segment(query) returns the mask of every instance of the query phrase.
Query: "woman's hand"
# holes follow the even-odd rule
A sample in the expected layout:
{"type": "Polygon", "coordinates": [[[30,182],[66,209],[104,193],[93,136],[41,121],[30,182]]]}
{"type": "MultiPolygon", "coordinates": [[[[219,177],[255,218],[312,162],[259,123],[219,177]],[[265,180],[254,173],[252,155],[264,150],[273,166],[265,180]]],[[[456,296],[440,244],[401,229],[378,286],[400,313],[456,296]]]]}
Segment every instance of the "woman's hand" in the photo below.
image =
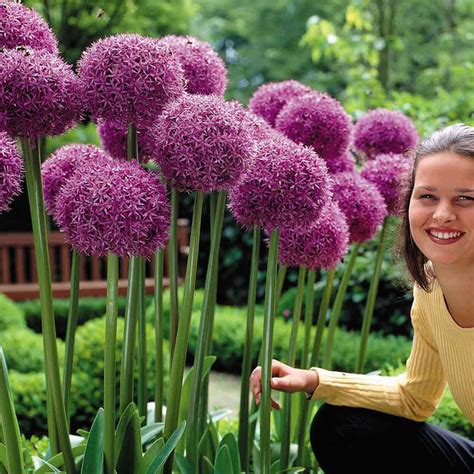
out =
{"type": "MultiPolygon", "coordinates": [[[[271,372],[271,388],[276,390],[293,393],[294,392],[303,391],[309,394],[313,393],[319,383],[319,378],[317,372],[313,370],[298,369],[287,365],[273,358],[271,372]]],[[[252,371],[250,378],[250,386],[257,405],[259,405],[261,400],[261,367],[259,366],[252,371]]],[[[279,411],[280,406],[275,400],[271,399],[271,406],[279,411]]]]}

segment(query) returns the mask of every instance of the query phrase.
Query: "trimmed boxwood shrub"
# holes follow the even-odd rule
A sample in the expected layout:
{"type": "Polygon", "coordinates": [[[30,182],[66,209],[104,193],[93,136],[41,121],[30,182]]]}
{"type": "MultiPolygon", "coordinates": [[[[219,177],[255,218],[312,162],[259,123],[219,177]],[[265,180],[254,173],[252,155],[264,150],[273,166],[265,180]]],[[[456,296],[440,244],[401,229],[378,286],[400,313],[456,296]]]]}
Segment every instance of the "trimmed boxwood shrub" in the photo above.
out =
{"type": "Polygon", "coordinates": [[[25,319],[24,314],[17,304],[16,304],[4,294],[0,294],[0,333],[8,329],[13,328],[21,328],[25,327],[25,319]]]}

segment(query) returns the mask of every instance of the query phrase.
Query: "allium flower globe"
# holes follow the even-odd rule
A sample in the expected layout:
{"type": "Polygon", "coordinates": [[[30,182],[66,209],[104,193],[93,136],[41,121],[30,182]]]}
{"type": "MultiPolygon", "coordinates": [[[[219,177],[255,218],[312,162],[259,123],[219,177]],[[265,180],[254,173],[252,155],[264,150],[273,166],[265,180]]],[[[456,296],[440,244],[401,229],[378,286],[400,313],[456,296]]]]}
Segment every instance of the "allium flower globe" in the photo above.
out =
{"type": "Polygon", "coordinates": [[[76,124],[81,118],[83,107],[81,86],[71,67],[65,63],[58,57],[45,51],[23,50],[6,50],[0,54],[0,115],[5,130],[14,137],[35,139],[42,136],[59,135],[76,124]]]}
{"type": "Polygon", "coordinates": [[[260,116],[272,126],[274,126],[277,115],[288,102],[293,99],[300,96],[312,92],[311,88],[294,80],[287,80],[287,81],[268,83],[261,86],[255,91],[249,102],[249,109],[255,114],[260,116]]]}
{"type": "Polygon", "coordinates": [[[0,132],[0,213],[10,209],[10,205],[14,197],[20,193],[21,189],[21,185],[23,178],[23,163],[15,142],[15,141],[4,132],[0,132]]]}
{"type": "Polygon", "coordinates": [[[253,147],[246,125],[244,108],[237,102],[227,102],[215,95],[211,96],[186,94],[167,106],[157,122],[151,129],[151,135],[153,139],[153,158],[158,163],[165,178],[178,190],[182,192],[202,191],[207,192],[225,190],[234,184],[245,167],[245,163],[251,159],[253,147]]]}
{"type": "Polygon", "coordinates": [[[93,165],[80,167],[60,190],[56,200],[56,220],[67,239],[76,250],[88,255],[105,256],[110,252],[122,256],[135,256],[150,257],[167,243],[170,214],[170,206],[167,198],[165,185],[161,184],[157,175],[142,168],[138,163],[112,160],[102,160],[93,165]]]}
{"type": "Polygon", "coordinates": [[[383,197],[385,201],[389,215],[399,215],[400,213],[398,206],[402,185],[411,169],[412,165],[412,160],[404,155],[398,155],[382,154],[377,156],[374,160],[367,161],[361,171],[361,176],[368,181],[375,185],[383,197]]]}
{"type": "Polygon", "coordinates": [[[287,266],[298,267],[302,266],[312,270],[323,268],[327,270],[334,268],[341,260],[347,252],[349,240],[349,229],[344,215],[336,203],[331,201],[324,206],[318,219],[311,226],[283,227],[280,232],[279,249],[279,259],[280,263],[287,266]]]}
{"type": "MultiPolygon", "coordinates": [[[[124,160],[128,160],[128,149],[127,126],[123,124],[99,119],[97,126],[98,133],[103,147],[113,158],[124,160]]],[[[139,161],[142,163],[146,163],[150,157],[150,152],[151,140],[148,128],[140,128],[137,129],[137,135],[139,154],[139,161]]]]}
{"type": "Polygon", "coordinates": [[[0,36],[0,48],[9,49],[13,49],[17,47],[26,47],[37,50],[45,50],[50,53],[54,54],[58,54],[57,40],[54,34],[48,25],[37,12],[19,3],[9,0],[0,0],[0,31],[2,32],[0,36]]]}
{"type": "Polygon", "coordinates": [[[237,221],[242,225],[248,228],[254,225],[262,226],[269,232],[277,227],[297,225],[308,225],[318,218],[323,206],[331,197],[331,180],[325,164],[314,151],[306,147],[297,145],[283,137],[278,140],[274,139],[260,142],[258,151],[254,160],[241,177],[239,181],[229,194],[229,206],[237,221]]]}
{"type": "Polygon", "coordinates": [[[334,188],[333,186],[334,199],[345,216],[349,227],[350,238],[350,243],[362,243],[371,240],[375,235],[379,226],[383,221],[387,214],[387,208],[384,199],[377,189],[375,185],[369,182],[356,173],[347,172],[334,175],[334,188]]]}
{"type": "Polygon", "coordinates": [[[214,94],[222,96],[224,95],[227,83],[227,70],[224,62],[208,43],[191,36],[183,36],[169,35],[160,39],[159,44],[167,45],[177,57],[181,64],[187,84],[186,87],[187,92],[191,94],[214,94]]]}
{"type": "Polygon", "coordinates": [[[379,154],[387,153],[398,154],[402,154],[415,147],[418,140],[418,134],[414,125],[410,119],[402,113],[397,111],[382,109],[374,109],[361,117],[355,126],[354,135],[354,145],[357,150],[363,152],[368,159],[373,159],[379,154]]]}
{"type": "Polygon", "coordinates": [[[333,157],[329,159],[325,160],[327,166],[330,173],[333,174],[344,172],[355,172],[356,168],[356,161],[354,157],[351,152],[348,150],[337,157],[333,157]]]}
{"type": "Polygon", "coordinates": [[[99,40],[90,46],[83,54],[78,64],[79,76],[85,88],[85,102],[94,119],[102,118],[125,124],[132,123],[145,126],[154,122],[167,102],[180,96],[184,91],[184,82],[183,71],[177,58],[165,46],[161,46],[156,40],[133,34],[120,34],[99,40]]]}
{"type": "Polygon", "coordinates": [[[337,100],[323,93],[311,93],[293,99],[283,108],[277,117],[275,127],[294,142],[312,147],[320,157],[328,161],[342,155],[348,148],[351,138],[351,132],[352,126],[351,119],[342,106],[337,100]]]}
{"type": "Polygon", "coordinates": [[[43,163],[41,168],[43,183],[45,206],[50,215],[55,216],[55,203],[58,192],[61,188],[74,173],[78,167],[90,165],[102,160],[110,160],[109,155],[99,148],[93,145],[77,144],[67,144],[58,149],[43,163]]]}
{"type": "Polygon", "coordinates": [[[245,118],[248,124],[248,130],[254,140],[258,141],[270,139],[274,137],[282,136],[282,134],[273,128],[262,118],[249,110],[246,110],[245,118]]]}

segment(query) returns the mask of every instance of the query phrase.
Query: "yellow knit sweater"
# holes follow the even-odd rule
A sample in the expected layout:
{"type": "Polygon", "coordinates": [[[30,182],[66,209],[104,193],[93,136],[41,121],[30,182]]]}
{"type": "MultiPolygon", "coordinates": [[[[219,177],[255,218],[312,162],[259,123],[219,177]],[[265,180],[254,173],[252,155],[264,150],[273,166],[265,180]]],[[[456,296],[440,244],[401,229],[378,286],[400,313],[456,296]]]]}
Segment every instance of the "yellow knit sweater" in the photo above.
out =
{"type": "MultiPolygon", "coordinates": [[[[415,284],[411,318],[414,329],[414,336],[412,350],[408,360],[406,373],[394,377],[351,374],[311,367],[319,373],[320,382],[310,399],[315,400],[323,399],[330,404],[366,408],[404,417],[418,421],[422,421],[429,417],[437,407],[447,382],[457,404],[469,420],[474,424],[474,328],[462,328],[454,321],[447,308],[440,285],[435,278],[432,291],[428,293],[415,284]]],[[[474,295],[466,295],[469,299],[474,295]]]]}

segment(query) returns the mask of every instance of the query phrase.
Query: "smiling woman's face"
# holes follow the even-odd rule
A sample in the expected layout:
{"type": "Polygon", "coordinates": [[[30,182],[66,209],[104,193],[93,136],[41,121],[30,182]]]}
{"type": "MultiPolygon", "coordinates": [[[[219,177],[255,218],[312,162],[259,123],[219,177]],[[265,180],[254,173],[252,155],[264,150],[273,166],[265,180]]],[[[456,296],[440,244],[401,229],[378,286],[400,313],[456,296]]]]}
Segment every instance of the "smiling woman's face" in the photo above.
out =
{"type": "Polygon", "coordinates": [[[416,172],[413,192],[411,196],[409,210],[409,221],[411,234],[420,251],[435,265],[454,265],[459,266],[474,265],[474,159],[451,152],[443,152],[425,156],[420,159],[416,172]]]}

